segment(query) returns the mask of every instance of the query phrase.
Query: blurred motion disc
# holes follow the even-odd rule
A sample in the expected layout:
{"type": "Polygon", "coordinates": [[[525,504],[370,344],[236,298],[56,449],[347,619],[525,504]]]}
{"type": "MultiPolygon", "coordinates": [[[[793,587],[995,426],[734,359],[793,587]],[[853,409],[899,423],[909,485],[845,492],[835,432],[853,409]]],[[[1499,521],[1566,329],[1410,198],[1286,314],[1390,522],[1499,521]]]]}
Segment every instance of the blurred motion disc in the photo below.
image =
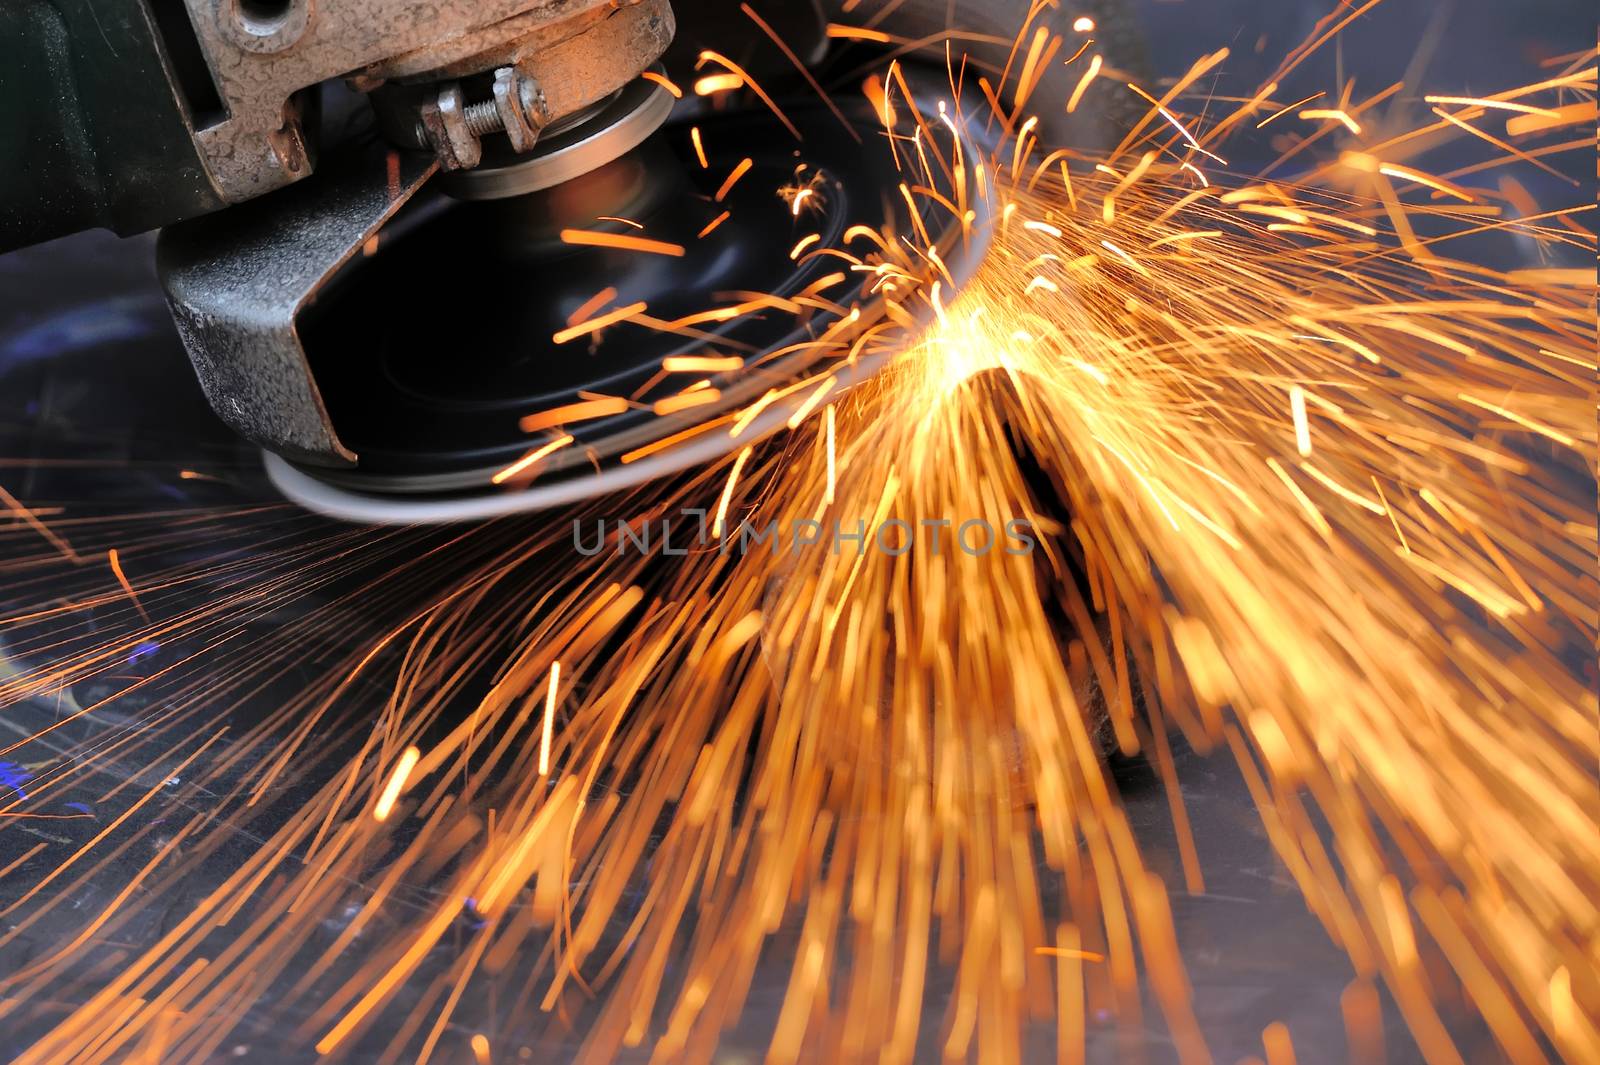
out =
{"type": "MultiPolygon", "coordinates": [[[[844,108],[860,142],[822,105],[785,105],[800,141],[766,110],[700,114],[695,125],[670,124],[615,160],[576,178],[520,196],[462,202],[432,195],[405,209],[302,317],[302,336],[333,425],[361,462],[354,470],[303,469],[269,456],[269,470],[282,491],[312,509],[356,520],[398,522],[458,520],[549,506],[623,487],[716,458],[779,427],[803,397],[771,408],[736,440],[718,430],[644,457],[630,454],[743,407],[824,363],[811,341],[854,305],[866,321],[881,313],[863,274],[832,255],[790,257],[798,240],[816,232],[811,248],[839,247],[851,224],[907,233],[910,220],[897,188],[902,179],[872,109],[864,102],[844,108]],[[526,432],[522,418],[597,396],[627,398],[629,410],[563,427],[575,440],[541,460],[531,482],[495,484],[495,475],[552,438],[554,432],[526,432]],[[743,368],[714,374],[663,373],[662,361],[671,356],[739,357],[743,368]],[[695,384],[717,398],[677,413],[656,414],[653,405],[695,384]],[[655,250],[573,244],[568,229],[655,242],[655,250]],[[776,303],[724,320],[696,316],[771,296],[776,303]],[[625,309],[631,313],[599,331],[572,334],[573,326],[625,309]],[[703,167],[690,128],[699,129],[703,167]]],[[[943,209],[929,208],[922,217],[958,281],[979,257],[978,236],[959,241],[959,228],[943,209]]],[[[842,378],[836,395],[872,374],[880,362],[865,357],[842,378]]]]}

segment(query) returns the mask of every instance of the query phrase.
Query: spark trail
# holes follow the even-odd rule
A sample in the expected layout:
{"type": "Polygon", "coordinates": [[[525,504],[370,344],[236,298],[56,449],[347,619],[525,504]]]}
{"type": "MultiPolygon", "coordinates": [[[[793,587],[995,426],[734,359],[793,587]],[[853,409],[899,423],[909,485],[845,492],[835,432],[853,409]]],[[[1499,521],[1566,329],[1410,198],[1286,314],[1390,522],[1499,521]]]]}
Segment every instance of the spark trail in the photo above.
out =
{"type": "MultiPolygon", "coordinates": [[[[1383,128],[1346,100],[1339,120],[1292,115],[1272,84],[1205,125],[1185,108],[1212,56],[1158,98],[1118,150],[1089,158],[1041,142],[1022,109],[1063,105],[985,84],[1011,136],[987,157],[958,131],[989,117],[917,112],[884,75],[873,87],[908,184],[994,232],[991,252],[959,292],[916,235],[853,231],[834,254],[895,304],[888,327],[817,363],[789,431],[683,480],[626,499],[635,527],[697,505],[716,532],[671,566],[615,547],[575,561],[564,522],[506,537],[504,525],[455,534],[423,557],[457,574],[419,602],[404,569],[363,586],[396,599],[395,621],[244,740],[188,735],[185,787],[202,790],[248,750],[252,766],[204,806],[175,804],[169,844],[74,938],[0,980],[0,1026],[68,1000],[20,1061],[208,1060],[254,1002],[296,1018],[292,1043],[335,1057],[359,1046],[388,1060],[449,1060],[487,1054],[507,1017],[600,1063],[636,1046],[657,1061],[707,1061],[740,1015],[756,964],[776,950],[793,965],[767,1046],[769,1062],[948,1059],[1021,1062],[1030,1032],[1051,1032],[1061,1062],[1082,1061],[1090,1016],[1104,1008],[1131,1037],[1154,1007],[1186,1062],[1210,1060],[1179,958],[1168,897],[1203,888],[1205,869],[1188,843],[1180,886],[1148,869],[1102,764],[1106,744],[1148,757],[1168,783],[1179,840],[1186,839],[1168,732],[1239,761],[1272,842],[1312,910],[1354,963],[1352,1041],[1374,1036],[1367,1000],[1382,980],[1430,1062],[1462,1060],[1436,1010],[1444,991],[1465,994],[1513,1061],[1600,1055],[1596,694],[1594,278],[1558,268],[1503,273],[1448,253],[1463,233],[1496,229],[1593,254],[1581,206],[1513,219],[1504,200],[1427,169],[1408,132],[1349,143],[1301,182],[1242,179],[1218,160],[1228,134],[1261,124],[1383,128]],[[108,961],[98,952],[210,853],[296,779],[317,783],[155,946],[108,961]],[[935,517],[1025,518],[1038,550],[969,552],[935,517]],[[389,696],[350,752],[320,742],[356,717],[348,695],[378,675],[389,696]],[[898,353],[888,370],[828,407],[833,373],[884,346],[898,353]],[[866,540],[775,551],[751,532],[834,529],[866,540]],[[321,929],[355,894],[359,912],[330,936],[321,929]],[[453,708],[487,674],[469,715],[453,708]]],[[[1531,116],[1549,124],[1596,88],[1590,52],[1540,84],[1486,98],[1447,98],[1429,137],[1531,116]]],[[[3,682],[6,699],[31,696],[98,669],[108,646],[3,682]]],[[[7,920],[38,921],[97,850],[40,873],[7,920]]],[[[1488,157],[1494,165],[1573,149],[1544,124],[1488,157]]],[[[1018,36],[1017,77],[1054,49],[1029,26],[1018,36]]],[[[138,588],[142,607],[161,620],[163,580],[157,573],[138,588]]],[[[197,690],[173,712],[203,722],[217,695],[197,690]]],[[[337,569],[338,537],[306,573],[337,569]]],[[[572,515],[581,525],[618,509],[613,500],[572,515]]],[[[738,438],[744,417],[707,427],[738,438]]]]}

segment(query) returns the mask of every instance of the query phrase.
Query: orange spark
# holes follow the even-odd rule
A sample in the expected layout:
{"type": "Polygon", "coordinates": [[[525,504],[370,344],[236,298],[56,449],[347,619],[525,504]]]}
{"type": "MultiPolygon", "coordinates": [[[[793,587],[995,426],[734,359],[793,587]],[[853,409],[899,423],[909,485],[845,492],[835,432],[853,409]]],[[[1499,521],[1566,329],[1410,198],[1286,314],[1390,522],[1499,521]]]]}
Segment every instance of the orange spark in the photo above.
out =
{"type": "Polygon", "coordinates": [[[1282,116],[1288,114],[1307,103],[1326,95],[1325,91],[1320,91],[1285,106],[1267,117],[1257,124],[1256,128],[1260,129],[1282,116]]]}
{"type": "Polygon", "coordinates": [[[1362,131],[1360,125],[1344,109],[1308,109],[1300,111],[1300,117],[1309,120],[1333,120],[1342,123],[1353,135],[1359,135],[1362,131]]]}
{"type": "Polygon", "coordinates": [[[662,369],[669,373],[713,373],[737,371],[743,367],[744,361],[741,357],[735,356],[714,357],[708,356],[671,356],[662,360],[662,369]]]}
{"type": "Polygon", "coordinates": [[[498,472],[491,479],[493,484],[498,485],[518,476],[544,458],[558,450],[573,443],[574,438],[569,435],[563,435],[530,452],[514,463],[498,472]]]}
{"type": "Polygon", "coordinates": [[[674,413],[687,409],[716,402],[720,397],[720,392],[714,388],[704,388],[685,392],[659,400],[651,407],[656,415],[665,415],[674,413]]]}
{"type": "Polygon", "coordinates": [[[798,129],[772,98],[766,92],[744,69],[727,57],[713,50],[703,50],[697,60],[696,69],[708,62],[722,66],[748,87],[779,120],[796,140],[803,139],[798,129]]]}
{"type": "Polygon", "coordinates": [[[68,542],[48,528],[29,508],[25,506],[1,485],[0,487],[0,503],[4,503],[12,516],[19,517],[52,545],[66,558],[74,564],[81,564],[83,560],[72,548],[68,542]]]}
{"type": "Polygon", "coordinates": [[[699,77],[693,84],[693,91],[700,96],[707,96],[720,92],[735,90],[743,86],[745,80],[737,74],[731,73],[719,73],[699,77]]]}
{"type": "Polygon", "coordinates": [[[1290,387],[1289,393],[1297,450],[1301,456],[1310,456],[1312,448],[1309,431],[1304,390],[1298,384],[1290,387]]]}
{"type": "Polygon", "coordinates": [[[598,292],[576,308],[566,319],[566,324],[571,327],[587,319],[602,307],[616,298],[618,293],[616,287],[608,286],[598,292]]]}
{"type": "Polygon", "coordinates": [[[539,752],[538,771],[540,776],[547,776],[549,772],[550,755],[560,676],[560,661],[553,661],[550,669],[539,752]]]}
{"type": "Polygon", "coordinates": [[[1066,105],[1067,113],[1073,113],[1081,101],[1090,84],[1101,71],[1103,63],[1103,57],[1098,53],[1091,57],[1090,63],[1071,94],[1066,105]]]}
{"type": "Polygon", "coordinates": [[[1552,118],[1559,117],[1557,111],[1509,101],[1460,96],[1428,95],[1423,98],[1428,103],[1466,106],[1506,110],[1524,114],[1541,115],[1552,118]]]}
{"type": "Polygon", "coordinates": [[[374,806],[372,814],[375,821],[383,822],[388,818],[401,794],[405,788],[411,773],[420,759],[421,753],[417,747],[411,746],[405,749],[392,771],[374,806]]]}
{"type": "Polygon", "coordinates": [[[620,397],[600,397],[545,410],[523,417],[518,424],[523,431],[531,433],[550,428],[622,413],[629,409],[628,401],[620,397]]]}
{"type": "Polygon", "coordinates": [[[860,40],[878,43],[889,43],[893,40],[888,34],[882,31],[866,28],[831,23],[826,26],[826,33],[829,38],[835,39],[860,40]]]}
{"type": "Polygon", "coordinates": [[[714,199],[718,202],[722,202],[727,195],[744,175],[750,171],[753,166],[753,160],[746,156],[731,170],[715,194],[714,199]]]}
{"type": "Polygon", "coordinates": [[[648,70],[641,73],[641,77],[660,86],[676,99],[680,99],[684,96],[682,89],[668,77],[656,71],[648,70]]]}
{"type": "Polygon", "coordinates": [[[613,310],[597,317],[570,326],[552,335],[552,342],[558,345],[567,343],[577,338],[595,333],[605,328],[641,314],[647,309],[647,305],[643,300],[613,310]]]}
{"type": "Polygon", "coordinates": [[[565,229],[560,232],[560,239],[566,244],[610,248],[677,257],[682,257],[686,251],[682,245],[645,238],[600,231],[573,229],[565,229]]]}
{"type": "Polygon", "coordinates": [[[135,606],[146,624],[150,624],[150,618],[134,590],[121,565],[118,549],[112,547],[108,552],[108,562],[117,580],[135,606]]]}
{"type": "Polygon", "coordinates": [[[1506,133],[1511,136],[1520,136],[1576,124],[1593,123],[1597,116],[1597,105],[1594,100],[1565,105],[1556,109],[1550,114],[1534,114],[1522,115],[1506,120],[1506,133]]]}
{"type": "Polygon", "coordinates": [[[740,451],[731,470],[719,500],[712,527],[712,535],[719,540],[723,537],[727,512],[737,480],[752,452],[752,448],[748,446],[740,451]]]}

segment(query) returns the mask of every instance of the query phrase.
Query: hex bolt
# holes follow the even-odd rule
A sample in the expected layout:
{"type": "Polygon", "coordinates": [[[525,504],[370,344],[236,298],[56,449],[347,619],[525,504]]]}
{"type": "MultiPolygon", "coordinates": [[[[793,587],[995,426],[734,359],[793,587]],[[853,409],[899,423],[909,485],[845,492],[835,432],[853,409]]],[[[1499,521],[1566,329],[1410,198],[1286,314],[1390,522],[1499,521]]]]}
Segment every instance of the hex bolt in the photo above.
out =
{"type": "Polygon", "coordinates": [[[463,100],[459,83],[450,83],[441,89],[437,98],[423,104],[419,117],[421,137],[432,145],[447,170],[476,167],[481,157],[480,138],[491,133],[504,132],[513,150],[520,153],[532,149],[549,118],[547,102],[535,79],[509,66],[496,69],[494,77],[493,98],[468,104],[463,100]]]}

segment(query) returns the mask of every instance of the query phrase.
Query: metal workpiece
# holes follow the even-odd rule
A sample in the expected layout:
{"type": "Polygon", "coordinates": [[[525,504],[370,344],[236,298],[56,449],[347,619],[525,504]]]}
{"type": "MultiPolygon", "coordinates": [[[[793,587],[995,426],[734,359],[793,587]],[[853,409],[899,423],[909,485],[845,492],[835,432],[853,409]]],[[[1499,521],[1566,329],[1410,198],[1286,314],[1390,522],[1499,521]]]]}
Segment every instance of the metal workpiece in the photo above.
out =
{"type": "Polygon", "coordinates": [[[235,431],[271,450],[312,466],[353,466],[357,457],[339,441],[308,365],[295,320],[326,283],[433,174],[438,164],[428,156],[369,148],[351,156],[332,159],[317,180],[269,199],[164,230],[158,243],[157,264],[177,328],[211,406],[235,431]]]}
{"type": "MultiPolygon", "coordinates": [[[[332,78],[349,77],[358,88],[369,89],[394,79],[441,81],[520,63],[547,49],[574,44],[588,62],[562,67],[563,83],[588,81],[588,70],[606,86],[588,90],[588,102],[602,97],[621,84],[616,69],[632,61],[632,76],[653,61],[671,37],[671,15],[664,0],[651,0],[620,6],[609,0],[213,0],[185,0],[222,107],[214,121],[196,127],[194,138],[224,200],[236,203],[298,180],[309,173],[306,124],[292,103],[297,93],[332,78]],[[628,53],[626,42],[660,42],[652,54],[628,53]]],[[[583,97],[585,89],[563,87],[562,99],[583,97]]],[[[553,99],[552,118],[564,113],[553,99]]]]}

